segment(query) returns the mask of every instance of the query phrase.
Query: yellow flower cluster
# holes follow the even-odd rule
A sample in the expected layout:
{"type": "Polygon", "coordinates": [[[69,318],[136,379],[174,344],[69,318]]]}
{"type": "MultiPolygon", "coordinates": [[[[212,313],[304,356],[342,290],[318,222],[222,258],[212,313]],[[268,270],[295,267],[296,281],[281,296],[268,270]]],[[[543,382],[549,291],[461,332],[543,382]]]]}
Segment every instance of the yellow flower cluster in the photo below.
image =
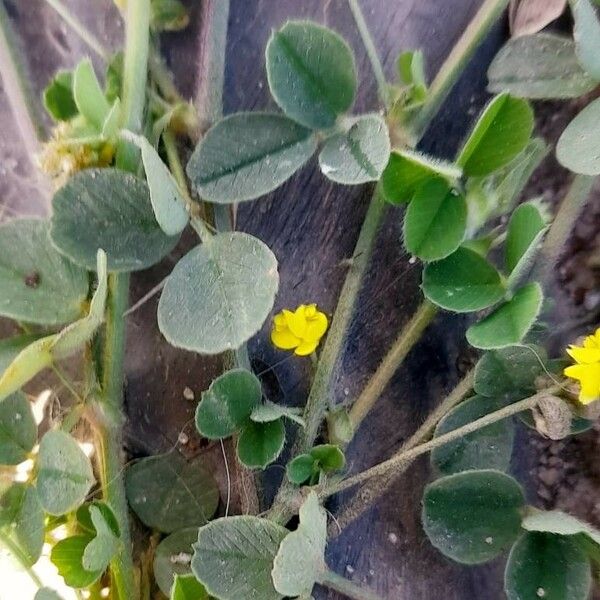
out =
{"type": "Polygon", "coordinates": [[[302,304],[294,312],[285,309],[274,317],[271,338],[273,344],[280,349],[289,350],[293,349],[295,354],[299,356],[305,356],[314,352],[328,327],[328,320],[325,314],[319,311],[315,304],[306,305],[302,304]]]}
{"type": "Polygon", "coordinates": [[[579,399],[582,404],[588,404],[600,399],[600,327],[595,333],[586,337],[583,342],[582,346],[571,345],[566,352],[575,360],[577,364],[567,367],[564,371],[565,375],[580,382],[580,392],[579,399]]]}

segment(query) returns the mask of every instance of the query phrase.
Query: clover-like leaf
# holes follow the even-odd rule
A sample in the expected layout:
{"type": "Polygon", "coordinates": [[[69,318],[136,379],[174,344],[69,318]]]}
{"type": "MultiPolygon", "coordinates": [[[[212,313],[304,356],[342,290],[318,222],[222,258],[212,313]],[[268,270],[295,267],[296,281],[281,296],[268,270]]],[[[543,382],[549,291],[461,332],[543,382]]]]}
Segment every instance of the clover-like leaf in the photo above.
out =
{"type": "Polygon", "coordinates": [[[207,391],[203,392],[202,397],[196,411],[196,427],[203,436],[210,439],[216,439],[228,437],[240,429],[248,420],[254,408],[259,405],[262,397],[262,390],[260,382],[256,376],[244,369],[233,369],[221,375],[214,380],[207,391]]]}
{"type": "Polygon", "coordinates": [[[204,525],[213,515],[219,502],[219,492],[215,480],[204,464],[201,456],[189,461],[176,452],[145,458],[131,465],[126,471],[125,482],[127,498],[132,509],[146,526],[168,533],[189,527],[204,525]]]}
{"type": "Polygon", "coordinates": [[[19,391],[0,401],[0,465],[16,465],[24,461],[37,441],[37,425],[33,415],[30,403],[25,395],[19,391]]]}
{"type": "Polygon", "coordinates": [[[245,233],[235,232],[219,234],[191,251],[179,261],[167,280],[158,306],[158,322],[161,332],[172,345],[204,354],[216,354],[239,347],[260,329],[272,308],[279,281],[276,258],[266,245],[258,239],[245,233]]]}
{"type": "Polygon", "coordinates": [[[79,112],[73,96],[73,75],[71,71],[63,70],[59,70],[55,75],[43,92],[43,98],[44,106],[49,114],[57,121],[67,121],[76,116],[79,112]]]}
{"type": "Polygon", "coordinates": [[[501,472],[489,470],[467,471],[438,479],[426,487],[424,495],[422,516],[424,529],[432,544],[445,555],[458,562],[466,564],[477,564],[491,560],[512,544],[519,534],[521,518],[520,511],[524,505],[523,493],[517,482],[511,477],[501,472]]]}
{"type": "Polygon", "coordinates": [[[170,595],[170,600],[210,600],[208,593],[202,584],[197,580],[195,576],[190,574],[191,575],[176,575],[170,595]]]}
{"type": "Polygon", "coordinates": [[[50,558],[67,585],[73,588],[78,589],[86,588],[95,582],[102,576],[103,570],[91,571],[86,570],[82,563],[84,553],[88,545],[93,539],[91,535],[76,535],[60,540],[52,549],[50,558]]]}
{"type": "Polygon", "coordinates": [[[461,150],[456,162],[468,176],[481,176],[490,174],[508,163],[520,153],[526,146],[532,133],[534,121],[533,112],[527,101],[504,94],[500,94],[491,101],[483,112],[461,150]]]}
{"type": "Polygon", "coordinates": [[[90,60],[86,58],[77,65],[73,75],[73,95],[75,103],[79,111],[87,120],[91,124],[99,131],[101,131],[106,118],[110,111],[110,105],[101,88],[90,60]]]}
{"type": "Polygon", "coordinates": [[[467,221],[467,205],[463,195],[451,189],[447,182],[441,179],[431,179],[418,188],[406,211],[403,228],[404,242],[407,250],[411,253],[426,261],[432,261],[444,258],[456,251],[464,239],[467,221]]]}
{"type": "Polygon", "coordinates": [[[280,544],[289,532],[284,528],[266,519],[250,516],[235,516],[215,520],[200,529],[192,560],[192,571],[196,577],[204,586],[209,594],[222,600],[279,600],[283,597],[275,590],[271,577],[271,569],[280,544]]]}
{"type": "Polygon", "coordinates": [[[536,320],[542,306],[543,296],[542,288],[539,283],[533,282],[519,289],[510,300],[502,304],[489,315],[469,328],[466,335],[467,339],[472,346],[483,349],[496,349],[517,344],[522,341],[536,320]]]}
{"type": "Polygon", "coordinates": [[[198,537],[198,527],[192,527],[179,530],[174,532],[162,540],[157,547],[154,556],[153,569],[155,581],[163,593],[167,596],[169,595],[177,575],[186,575],[191,573],[192,546],[198,537]]]}
{"type": "Polygon", "coordinates": [[[329,29],[308,21],[292,21],[287,23],[280,29],[273,32],[266,49],[266,65],[269,86],[275,100],[288,116],[304,126],[316,129],[328,129],[334,125],[338,116],[348,110],[353,103],[357,84],[353,54],[346,42],[337,34],[329,29]]]}
{"type": "Polygon", "coordinates": [[[206,133],[196,148],[187,166],[187,174],[201,197],[207,201],[226,204],[255,199],[276,189],[304,165],[316,150],[316,140],[312,131],[280,114],[254,112],[233,114],[218,122],[206,133]]]}
{"type": "Polygon", "coordinates": [[[110,520],[105,517],[105,513],[97,506],[91,505],[89,508],[89,513],[95,532],[94,536],[84,550],[82,557],[82,567],[88,571],[94,572],[99,570],[104,571],[118,550],[119,541],[118,532],[114,528],[114,523],[111,522],[114,518],[110,520]]]}
{"type": "Polygon", "coordinates": [[[275,460],[280,454],[283,448],[285,441],[285,429],[282,418],[273,421],[261,422],[250,421],[244,426],[239,435],[237,447],[237,455],[240,462],[249,468],[265,468],[275,460]]]}
{"type": "Polygon", "coordinates": [[[483,309],[494,304],[503,298],[505,291],[505,287],[498,272],[493,265],[475,251],[461,246],[453,254],[437,262],[427,264],[424,270],[422,287],[425,295],[430,301],[445,309],[457,312],[469,312],[483,309]]]}
{"type": "Polygon", "coordinates": [[[297,456],[289,462],[286,468],[286,472],[289,480],[293,483],[300,485],[308,481],[311,486],[318,482],[321,473],[327,474],[343,469],[346,463],[344,452],[338,446],[331,444],[324,444],[313,447],[309,453],[301,454],[297,456]]]}
{"type": "Polygon", "coordinates": [[[327,139],[319,155],[319,164],[322,172],[331,180],[342,184],[355,185],[378,180],[381,176],[388,162],[390,154],[390,143],[387,125],[381,116],[376,114],[369,114],[351,119],[347,132],[336,134],[327,139]]]}
{"type": "Polygon", "coordinates": [[[589,0],[571,0],[571,6],[574,19],[574,29],[573,33],[576,45],[576,49],[577,55],[581,64],[587,73],[597,81],[600,81],[600,23],[598,20],[596,11],[589,0]]]}

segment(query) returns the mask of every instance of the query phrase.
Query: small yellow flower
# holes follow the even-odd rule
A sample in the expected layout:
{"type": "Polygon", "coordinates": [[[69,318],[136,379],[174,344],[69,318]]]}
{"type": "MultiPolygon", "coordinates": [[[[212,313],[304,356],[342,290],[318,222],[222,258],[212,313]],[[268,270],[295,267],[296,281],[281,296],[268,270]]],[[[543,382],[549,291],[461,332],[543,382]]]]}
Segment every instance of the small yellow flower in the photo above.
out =
{"type": "Polygon", "coordinates": [[[564,370],[564,374],[568,377],[578,380],[580,383],[580,392],[579,399],[582,404],[590,404],[600,398],[600,327],[595,333],[586,337],[583,342],[583,346],[578,346],[572,345],[567,349],[567,353],[578,363],[568,367],[564,370]]]}
{"type": "Polygon", "coordinates": [[[314,352],[328,327],[328,320],[325,314],[318,310],[316,304],[303,305],[298,307],[294,312],[285,309],[274,317],[271,338],[272,343],[278,348],[286,350],[293,350],[296,355],[305,356],[314,352]]]}

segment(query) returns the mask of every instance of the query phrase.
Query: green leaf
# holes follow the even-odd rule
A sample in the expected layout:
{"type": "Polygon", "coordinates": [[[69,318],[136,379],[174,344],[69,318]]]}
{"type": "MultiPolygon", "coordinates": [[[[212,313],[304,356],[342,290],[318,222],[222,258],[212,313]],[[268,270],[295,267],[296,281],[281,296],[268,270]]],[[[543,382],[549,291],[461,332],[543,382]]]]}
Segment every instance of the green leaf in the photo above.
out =
{"type": "Polygon", "coordinates": [[[189,218],[185,201],[174,178],[154,148],[145,137],[126,132],[123,137],[136,145],[140,149],[150,193],[150,198],[156,219],[165,234],[170,235],[179,234],[187,225],[189,218]]]}
{"type": "Polygon", "coordinates": [[[46,325],[59,325],[76,319],[82,314],[89,287],[87,273],[62,256],[52,247],[48,233],[48,222],[35,219],[20,219],[0,225],[0,279],[3,283],[0,287],[0,315],[13,319],[46,325]]]}
{"type": "Polygon", "coordinates": [[[314,477],[318,472],[315,458],[310,454],[300,454],[288,463],[286,467],[286,473],[290,482],[297,485],[301,485],[314,477]]]}
{"type": "Polygon", "coordinates": [[[274,421],[282,417],[287,418],[295,422],[302,427],[305,427],[305,420],[300,416],[302,409],[294,407],[290,407],[276,404],[266,399],[264,402],[253,409],[249,419],[256,422],[267,422],[274,421]]]}
{"type": "Polygon", "coordinates": [[[76,116],[79,112],[73,96],[73,75],[71,71],[63,70],[59,70],[55,75],[46,88],[43,93],[43,98],[44,106],[48,113],[57,121],[67,121],[76,116]]]}
{"type": "Polygon", "coordinates": [[[144,524],[150,528],[168,533],[189,527],[203,525],[214,515],[219,501],[219,492],[215,480],[205,465],[201,456],[188,461],[175,451],[171,453],[145,458],[127,468],[125,479],[127,497],[131,507],[144,524]]]}
{"type": "Polygon", "coordinates": [[[75,509],[82,503],[95,480],[90,461],[78,444],[71,436],[64,432],[56,430],[47,432],[42,438],[39,449],[38,462],[37,489],[41,503],[45,511],[52,515],[62,515],[75,509]]]}
{"type": "Polygon", "coordinates": [[[99,570],[94,572],[89,571],[84,568],[82,562],[85,550],[92,538],[87,535],[77,535],[60,540],[52,549],[50,557],[53,564],[57,567],[58,571],[68,586],[78,589],[86,588],[96,581],[101,577],[103,570],[99,570]]]}
{"type": "Polygon", "coordinates": [[[204,354],[216,354],[239,347],[260,329],[272,308],[279,281],[276,258],[263,242],[244,232],[221,233],[192,250],[180,260],[168,278],[160,299],[158,310],[158,324],[165,338],[174,346],[204,354]]]}
{"type": "Polygon", "coordinates": [[[511,549],[505,572],[505,591],[509,600],[516,600],[541,598],[548,600],[584,600],[589,597],[591,582],[591,571],[588,559],[584,551],[573,538],[557,536],[548,533],[526,532],[511,549]]]}
{"type": "Polygon", "coordinates": [[[470,249],[461,247],[452,254],[439,262],[427,264],[424,270],[422,288],[426,297],[435,304],[445,309],[457,312],[467,312],[480,310],[492,305],[501,300],[505,293],[505,287],[497,270],[482,256],[470,249]]]}
{"type": "Polygon", "coordinates": [[[108,566],[112,558],[116,555],[119,545],[119,539],[115,532],[101,511],[99,507],[93,505],[89,508],[91,520],[95,530],[95,536],[85,548],[82,558],[82,567],[88,571],[94,572],[99,570],[104,571],[108,566]]]}
{"type": "Polygon", "coordinates": [[[397,204],[410,201],[418,188],[427,181],[436,178],[446,179],[450,185],[456,182],[462,176],[462,170],[454,164],[438,160],[410,150],[393,150],[381,179],[382,189],[385,199],[392,204],[397,204]]]}
{"type": "Polygon", "coordinates": [[[533,35],[520,36],[509,40],[497,54],[488,71],[488,90],[494,93],[508,92],[515,96],[533,99],[544,99],[555,98],[560,99],[580,97],[593,89],[598,84],[581,68],[576,55],[574,42],[568,38],[549,33],[538,33],[533,35]]]}
{"type": "Polygon", "coordinates": [[[55,591],[48,587],[44,587],[39,589],[36,593],[34,600],[62,600],[62,597],[58,595],[55,591]]]}
{"type": "Polygon", "coordinates": [[[256,112],[233,114],[215,124],[205,135],[196,148],[187,166],[187,174],[201,197],[211,202],[226,204],[255,199],[277,188],[303,166],[316,150],[316,139],[312,131],[301,126],[282,115],[256,112]]]}
{"type": "Polygon", "coordinates": [[[0,465],[17,465],[25,460],[37,441],[37,427],[30,404],[26,396],[20,392],[16,392],[0,402],[0,465]]]}
{"type": "Polygon", "coordinates": [[[13,483],[3,494],[0,500],[0,530],[10,541],[14,551],[18,552],[20,560],[29,566],[35,564],[41,555],[44,541],[44,515],[35,487],[22,483],[13,483]]]}
{"type": "Polygon", "coordinates": [[[600,24],[598,20],[596,11],[589,0],[570,0],[574,21],[574,36],[577,55],[581,64],[587,73],[597,81],[600,81],[600,24]]]}
{"type": "Polygon", "coordinates": [[[496,349],[517,344],[524,338],[536,320],[541,308],[543,297],[542,289],[539,283],[534,282],[519,289],[514,295],[512,299],[502,304],[489,315],[469,328],[466,335],[468,342],[474,347],[484,349],[496,349]]]}
{"type": "Polygon", "coordinates": [[[201,435],[210,439],[216,439],[228,437],[240,429],[248,420],[254,408],[258,406],[262,397],[262,390],[260,381],[249,371],[242,369],[233,369],[221,375],[214,380],[207,391],[203,392],[201,400],[197,407],[196,414],[196,426],[201,435]]]}
{"type": "Polygon", "coordinates": [[[243,428],[238,439],[237,450],[237,455],[241,463],[249,468],[265,468],[279,456],[283,448],[285,440],[285,429],[282,418],[274,421],[261,423],[249,421],[243,428]]]}
{"type": "Polygon", "coordinates": [[[193,551],[192,546],[198,537],[198,527],[192,527],[179,530],[173,533],[162,540],[157,547],[154,556],[153,568],[155,580],[161,591],[167,596],[170,594],[176,575],[185,575],[191,573],[191,560],[193,551]]]}
{"type": "Polygon", "coordinates": [[[465,142],[456,162],[463,168],[465,174],[469,176],[481,176],[490,174],[508,163],[520,153],[526,146],[530,139],[534,123],[533,112],[526,100],[511,97],[507,94],[500,94],[491,101],[483,112],[469,137],[465,142]]]}
{"type": "Polygon", "coordinates": [[[569,124],[563,132],[557,143],[556,153],[558,161],[567,168],[576,173],[593,176],[600,174],[600,137],[597,133],[600,120],[600,99],[596,99],[583,109],[569,124]]]}
{"type": "Polygon", "coordinates": [[[35,334],[22,334],[13,337],[2,339],[0,341],[0,375],[2,375],[7,368],[20,353],[29,345],[39,339],[39,335],[35,334]]]}
{"type": "Polygon", "coordinates": [[[178,240],[177,236],[166,236],[155,219],[150,198],[149,188],[143,180],[117,169],[89,169],[76,174],[54,196],[50,236],[57,249],[76,263],[90,270],[95,269],[97,249],[102,248],[108,256],[108,270],[124,272],[144,269],[158,262],[173,249],[178,240]]]}
{"type": "Polygon", "coordinates": [[[467,207],[464,196],[452,190],[446,181],[439,179],[431,179],[418,188],[406,211],[403,229],[404,241],[407,251],[426,261],[432,261],[442,259],[453,253],[461,244],[465,236],[467,220],[467,207]]]}
{"type": "Polygon", "coordinates": [[[310,455],[317,461],[317,465],[320,470],[326,473],[338,471],[344,468],[346,463],[345,456],[342,450],[338,446],[331,444],[323,444],[313,447],[310,451],[310,455]]]}
{"type": "Polygon", "coordinates": [[[192,560],[192,572],[205,587],[209,594],[223,600],[280,600],[282,597],[275,589],[270,575],[274,559],[280,544],[289,532],[284,528],[266,519],[250,516],[235,516],[215,520],[200,529],[192,560]]]}
{"type": "Polygon", "coordinates": [[[75,103],[80,112],[87,120],[91,124],[99,131],[101,131],[106,118],[110,111],[110,106],[101,88],[90,60],[85,58],[77,66],[74,72],[73,79],[73,95],[75,103]]]}
{"type": "Polygon", "coordinates": [[[438,479],[426,487],[424,495],[422,516],[424,529],[432,544],[445,555],[458,562],[466,564],[477,564],[491,560],[511,545],[519,535],[521,518],[520,512],[524,505],[523,493],[517,482],[511,477],[503,473],[491,470],[463,472],[438,479]]]}
{"type": "Polygon", "coordinates": [[[522,399],[536,392],[535,380],[545,374],[545,365],[546,355],[542,349],[523,346],[509,346],[502,349],[486,352],[476,365],[473,386],[474,390],[477,394],[493,398],[508,396],[514,400],[522,399]]]}
{"type": "Polygon", "coordinates": [[[568,514],[558,510],[546,511],[537,511],[527,515],[523,520],[522,527],[527,530],[531,531],[544,532],[567,536],[582,534],[588,537],[597,544],[600,544],[600,531],[596,529],[592,526],[568,514]]]}
{"type": "Polygon", "coordinates": [[[425,73],[423,52],[420,50],[403,52],[399,54],[396,64],[398,75],[400,80],[408,89],[402,90],[405,95],[406,103],[405,108],[412,108],[420,105],[426,100],[428,88],[425,73]]]}
{"type": "MultiPolygon", "coordinates": [[[[509,468],[513,446],[514,436],[514,425],[512,420],[506,419],[492,424],[454,441],[446,444],[433,450],[431,454],[431,463],[443,474],[450,474],[473,469],[494,469],[500,471],[505,471],[509,468]]],[[[435,431],[435,437],[448,433],[501,408],[503,403],[494,398],[486,398],[482,396],[476,396],[463,402],[447,414],[439,423],[435,431]]]]}
{"type": "Polygon", "coordinates": [[[204,587],[193,575],[185,575],[187,576],[176,575],[172,590],[170,596],[170,600],[210,600],[209,596],[204,587]]]}
{"type": "Polygon", "coordinates": [[[378,180],[381,176],[388,162],[390,154],[390,143],[387,125],[381,116],[376,114],[370,114],[350,119],[349,129],[343,133],[336,134],[327,139],[319,155],[319,164],[322,172],[331,180],[342,184],[355,185],[378,180]]]}
{"type": "Polygon", "coordinates": [[[105,78],[105,95],[108,102],[114,103],[115,100],[121,96],[123,78],[124,62],[124,55],[123,51],[119,51],[112,56],[109,61],[107,66],[105,78]]]}
{"type": "Polygon", "coordinates": [[[326,569],[324,554],[325,554],[327,531],[327,519],[325,511],[320,505],[317,495],[313,490],[303,503],[299,510],[300,523],[297,529],[286,536],[281,543],[273,564],[273,568],[271,573],[275,589],[285,596],[294,596],[310,595],[315,584],[320,582],[326,569]]]}
{"type": "Polygon", "coordinates": [[[347,43],[337,34],[329,29],[308,21],[290,21],[277,31],[273,32],[266,49],[266,64],[269,87],[276,102],[288,116],[304,126],[316,129],[327,129],[333,127],[338,116],[349,109],[353,103],[357,85],[353,54],[347,43]]]}
{"type": "Polygon", "coordinates": [[[102,131],[102,137],[109,140],[115,137],[120,130],[122,113],[120,99],[116,98],[103,124],[102,131]]]}
{"type": "Polygon", "coordinates": [[[120,528],[116,517],[109,505],[101,501],[94,501],[89,503],[84,504],[77,509],[76,516],[77,523],[80,529],[86,533],[95,534],[97,529],[92,518],[92,508],[99,512],[103,520],[108,526],[112,532],[116,537],[120,537],[120,528]]]}

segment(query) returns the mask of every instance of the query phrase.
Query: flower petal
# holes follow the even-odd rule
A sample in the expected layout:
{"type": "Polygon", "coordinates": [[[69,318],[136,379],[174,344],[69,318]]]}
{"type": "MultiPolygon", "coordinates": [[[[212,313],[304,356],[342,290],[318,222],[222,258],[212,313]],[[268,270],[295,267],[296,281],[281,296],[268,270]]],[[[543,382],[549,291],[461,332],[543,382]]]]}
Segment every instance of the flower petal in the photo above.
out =
{"type": "Polygon", "coordinates": [[[568,367],[564,370],[564,374],[569,377],[580,381],[581,389],[579,399],[583,404],[591,403],[600,397],[600,363],[594,364],[575,365],[568,367]]]}
{"type": "Polygon", "coordinates": [[[299,356],[306,356],[312,354],[318,346],[318,340],[316,341],[303,341],[295,350],[295,354],[299,356]]]}
{"type": "Polygon", "coordinates": [[[283,311],[287,324],[292,333],[299,338],[303,338],[306,330],[307,324],[305,316],[305,305],[300,305],[294,313],[288,310],[283,311]]]}
{"type": "Polygon", "coordinates": [[[285,350],[289,350],[295,348],[300,345],[302,341],[287,329],[281,330],[273,329],[271,333],[271,340],[274,345],[279,348],[285,350]]]}
{"type": "Polygon", "coordinates": [[[306,332],[304,338],[306,340],[320,340],[325,333],[327,329],[328,325],[328,320],[325,314],[321,312],[317,312],[313,318],[309,319],[306,332]]]}
{"type": "Polygon", "coordinates": [[[578,363],[583,364],[590,364],[600,362],[600,348],[596,348],[592,346],[581,347],[575,346],[571,346],[567,349],[567,353],[578,363]]]}

